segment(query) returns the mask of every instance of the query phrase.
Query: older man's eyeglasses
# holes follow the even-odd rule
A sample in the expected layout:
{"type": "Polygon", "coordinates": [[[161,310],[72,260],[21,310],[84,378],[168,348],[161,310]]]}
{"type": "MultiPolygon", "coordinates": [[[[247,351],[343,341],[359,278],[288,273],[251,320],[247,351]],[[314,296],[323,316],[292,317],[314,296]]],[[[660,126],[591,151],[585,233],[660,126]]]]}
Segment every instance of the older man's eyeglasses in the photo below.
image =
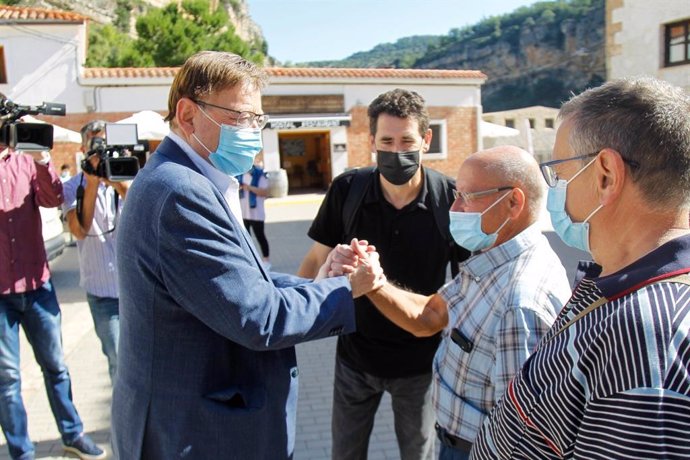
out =
{"type": "Polygon", "coordinates": [[[494,188],[486,190],[474,192],[468,192],[453,190],[453,195],[455,200],[461,199],[463,203],[468,204],[473,200],[506,190],[510,190],[514,188],[510,186],[501,186],[503,187],[494,188]]]}
{"type": "MultiPolygon", "coordinates": [[[[546,182],[549,187],[555,187],[560,179],[555,168],[556,165],[569,161],[580,160],[597,156],[601,152],[599,151],[592,153],[583,155],[579,155],[563,159],[548,161],[540,164],[540,169],[546,182]]],[[[632,168],[636,168],[640,166],[636,161],[627,159],[621,155],[622,160],[632,168]]]]}
{"type": "Polygon", "coordinates": [[[199,105],[211,107],[229,112],[234,118],[235,126],[242,128],[256,127],[262,129],[265,127],[269,120],[269,116],[266,114],[259,114],[248,111],[239,111],[202,101],[192,99],[192,101],[199,105]]]}

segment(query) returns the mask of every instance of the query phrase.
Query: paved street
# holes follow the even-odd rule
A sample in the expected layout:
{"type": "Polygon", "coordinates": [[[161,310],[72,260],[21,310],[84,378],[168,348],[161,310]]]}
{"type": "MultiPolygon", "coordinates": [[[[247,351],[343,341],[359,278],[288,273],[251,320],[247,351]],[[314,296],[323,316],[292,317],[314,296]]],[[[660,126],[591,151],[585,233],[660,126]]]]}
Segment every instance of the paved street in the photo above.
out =
{"type": "MultiPolygon", "coordinates": [[[[106,360],[101,352],[83,292],[78,285],[79,272],[75,247],[68,247],[65,253],[51,264],[54,281],[63,312],[63,335],[65,354],[72,378],[74,400],[85,425],[85,429],[100,444],[109,450],[110,436],[109,411],[111,391],[106,360]]],[[[300,368],[300,393],[295,455],[296,460],[322,460],[330,457],[330,416],[335,339],[327,339],[298,346],[298,361],[300,368]]],[[[294,273],[311,243],[305,233],[318,207],[322,195],[292,195],[284,199],[268,199],[267,204],[267,235],[271,248],[273,270],[294,273]]],[[[59,435],[46,398],[42,377],[27,343],[22,339],[22,390],[29,417],[29,429],[40,459],[62,459],[62,449],[59,435]]],[[[374,427],[369,458],[373,460],[398,458],[389,399],[385,396],[374,427]]],[[[544,230],[564,262],[572,279],[574,264],[584,253],[564,247],[545,222],[544,230]]],[[[9,459],[3,437],[0,447],[0,460],[9,459]]]]}

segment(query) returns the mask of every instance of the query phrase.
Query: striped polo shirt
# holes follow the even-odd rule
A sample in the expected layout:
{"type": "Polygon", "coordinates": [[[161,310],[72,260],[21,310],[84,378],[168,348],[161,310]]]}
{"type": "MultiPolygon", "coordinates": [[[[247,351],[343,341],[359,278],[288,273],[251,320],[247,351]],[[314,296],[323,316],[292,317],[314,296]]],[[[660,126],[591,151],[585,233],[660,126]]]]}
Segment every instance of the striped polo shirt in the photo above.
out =
{"type": "Polygon", "coordinates": [[[690,286],[677,282],[657,282],[678,274],[690,272],[690,235],[668,242],[617,273],[603,277],[583,279],[547,334],[508,387],[506,393],[485,421],[475,442],[472,459],[550,459],[567,458],[590,459],[690,459],[690,286]],[[573,323],[577,315],[603,296],[603,304],[573,323]]]}

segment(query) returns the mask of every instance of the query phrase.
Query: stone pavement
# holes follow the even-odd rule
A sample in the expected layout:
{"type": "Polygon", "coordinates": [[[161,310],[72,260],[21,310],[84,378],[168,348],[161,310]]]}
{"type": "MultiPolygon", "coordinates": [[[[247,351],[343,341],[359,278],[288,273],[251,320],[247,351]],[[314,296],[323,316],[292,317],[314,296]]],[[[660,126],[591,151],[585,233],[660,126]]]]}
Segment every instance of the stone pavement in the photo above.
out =
{"type": "MultiPolygon", "coordinates": [[[[111,389],[107,371],[107,362],[101,351],[83,291],[78,286],[79,271],[75,247],[68,247],[64,254],[51,263],[52,274],[63,312],[62,330],[66,359],[72,378],[74,401],[84,422],[85,430],[110,453],[110,403],[111,389]]],[[[297,346],[300,382],[295,453],[295,460],[321,460],[330,458],[330,419],[332,395],[333,369],[336,338],[331,338],[297,346]]],[[[307,194],[267,200],[267,217],[266,232],[271,248],[271,261],[275,271],[295,273],[304,255],[313,242],[305,235],[322,199],[323,194],[307,194]]],[[[41,374],[28,345],[22,334],[21,354],[22,391],[28,414],[30,436],[35,443],[38,459],[63,459],[63,453],[60,438],[48,404],[41,374]]],[[[399,459],[389,398],[386,394],[382,400],[370,442],[369,458],[373,460],[399,459]]],[[[573,261],[582,257],[582,253],[563,246],[550,229],[550,225],[546,219],[541,226],[567,268],[571,280],[574,267],[573,261]]],[[[4,437],[0,436],[0,460],[9,459],[4,437]]]]}

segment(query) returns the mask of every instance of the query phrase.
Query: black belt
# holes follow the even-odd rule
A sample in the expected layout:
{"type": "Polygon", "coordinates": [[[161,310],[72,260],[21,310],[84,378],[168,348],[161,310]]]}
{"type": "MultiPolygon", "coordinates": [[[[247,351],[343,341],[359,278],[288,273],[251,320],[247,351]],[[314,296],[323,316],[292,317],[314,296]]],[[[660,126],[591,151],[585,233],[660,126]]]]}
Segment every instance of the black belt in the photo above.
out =
{"type": "Polygon", "coordinates": [[[442,444],[468,453],[472,450],[472,443],[466,440],[453,435],[449,433],[442,427],[437,423],[436,423],[435,427],[438,437],[442,444]]]}

